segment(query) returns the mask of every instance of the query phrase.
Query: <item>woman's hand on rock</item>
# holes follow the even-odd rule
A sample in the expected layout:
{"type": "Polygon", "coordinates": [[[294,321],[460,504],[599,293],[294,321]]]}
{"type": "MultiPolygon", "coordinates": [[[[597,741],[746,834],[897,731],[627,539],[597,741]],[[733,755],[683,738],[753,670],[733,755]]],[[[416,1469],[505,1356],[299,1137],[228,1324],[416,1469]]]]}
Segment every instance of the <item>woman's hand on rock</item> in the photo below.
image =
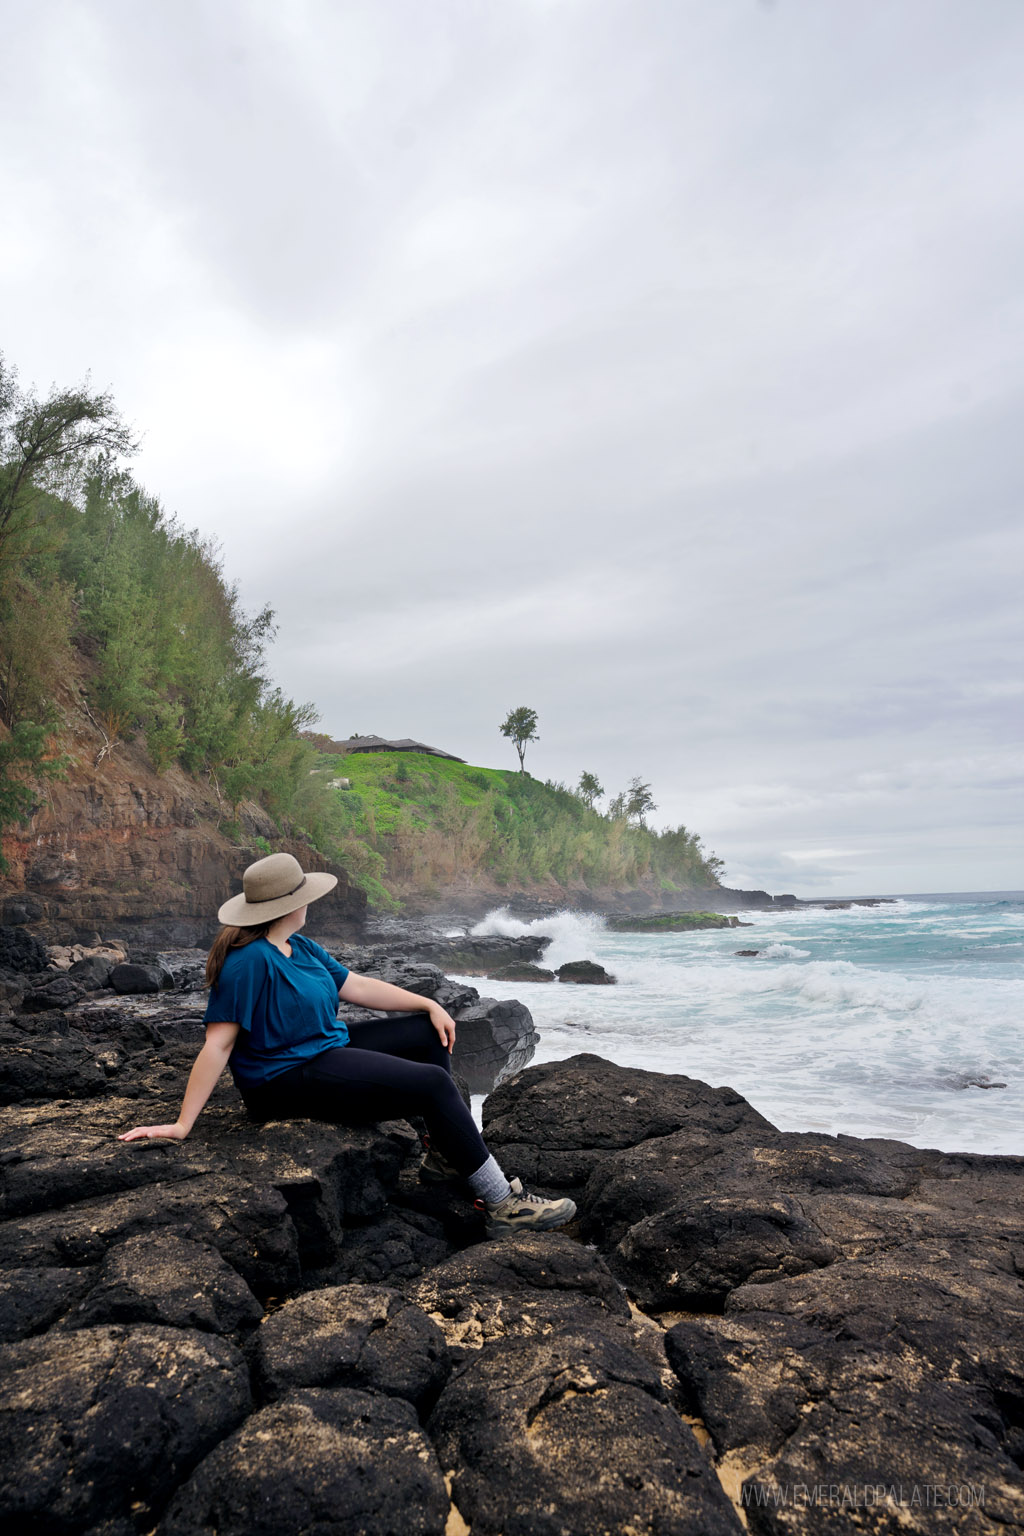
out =
{"type": "Polygon", "coordinates": [[[142,1139],[161,1139],[184,1140],[189,1133],[178,1123],[164,1125],[137,1127],[126,1133],[122,1134],[117,1138],[121,1141],[130,1141],[142,1139]]]}
{"type": "Polygon", "coordinates": [[[434,1027],[446,1048],[450,1053],[454,1045],[456,1029],[455,1022],[439,1004],[433,1003],[429,1009],[429,1016],[434,1027]]]}

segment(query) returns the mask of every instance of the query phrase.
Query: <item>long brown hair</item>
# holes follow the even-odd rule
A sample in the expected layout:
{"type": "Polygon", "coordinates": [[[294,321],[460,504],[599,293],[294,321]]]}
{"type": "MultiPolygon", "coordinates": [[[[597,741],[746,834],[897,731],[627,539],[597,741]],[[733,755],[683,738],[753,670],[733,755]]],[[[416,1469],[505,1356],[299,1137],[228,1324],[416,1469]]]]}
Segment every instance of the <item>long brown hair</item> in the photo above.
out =
{"type": "Polygon", "coordinates": [[[242,927],[232,926],[222,927],[215,939],[209,951],[206,963],[205,974],[207,985],[212,987],[217,983],[227,955],[231,949],[244,947],[255,940],[266,935],[273,923],[264,923],[242,927]]]}

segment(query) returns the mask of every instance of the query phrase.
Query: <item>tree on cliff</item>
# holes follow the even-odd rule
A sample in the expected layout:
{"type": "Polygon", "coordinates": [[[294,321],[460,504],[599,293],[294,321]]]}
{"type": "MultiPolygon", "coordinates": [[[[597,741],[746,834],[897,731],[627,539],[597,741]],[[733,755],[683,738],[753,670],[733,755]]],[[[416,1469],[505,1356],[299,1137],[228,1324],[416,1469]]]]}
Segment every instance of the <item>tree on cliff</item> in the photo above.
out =
{"type": "Polygon", "coordinates": [[[92,393],[87,379],[80,389],[59,390],[54,386],[45,400],[19,388],[16,372],[0,358],[0,573],[26,545],[30,545],[45,509],[41,504],[41,493],[49,492],[66,500],[74,500],[90,467],[133,453],[137,445],[129,427],[121,420],[109,393],[92,393]]]}
{"type": "Polygon", "coordinates": [[[10,727],[21,721],[43,722],[49,715],[53,690],[64,668],[72,630],[75,587],[57,569],[68,509],[79,503],[86,478],[98,465],[134,451],[133,437],[116,412],[109,394],[91,392],[87,383],[77,390],[52,390],[44,400],[19,388],[16,373],[0,358],[0,721],[10,727]]]}
{"type": "Polygon", "coordinates": [[[587,771],[582,771],[576,790],[577,796],[587,805],[589,809],[593,809],[594,801],[602,796],[605,792],[596,775],[587,771]]]}
{"type": "Polygon", "coordinates": [[[651,786],[636,776],[631,780],[627,789],[619,793],[609,804],[608,817],[613,820],[622,820],[635,823],[639,828],[647,829],[647,816],[657,808],[651,792],[651,786]]]}
{"type": "Polygon", "coordinates": [[[501,734],[512,740],[518,755],[521,773],[525,772],[524,761],[526,747],[528,743],[539,739],[536,729],[538,718],[534,710],[527,707],[520,707],[510,711],[500,728],[501,734]]]}
{"type": "Polygon", "coordinates": [[[644,784],[638,775],[631,780],[625,800],[625,813],[627,820],[634,821],[639,827],[647,829],[646,817],[657,808],[652,796],[650,784],[644,784]]]}

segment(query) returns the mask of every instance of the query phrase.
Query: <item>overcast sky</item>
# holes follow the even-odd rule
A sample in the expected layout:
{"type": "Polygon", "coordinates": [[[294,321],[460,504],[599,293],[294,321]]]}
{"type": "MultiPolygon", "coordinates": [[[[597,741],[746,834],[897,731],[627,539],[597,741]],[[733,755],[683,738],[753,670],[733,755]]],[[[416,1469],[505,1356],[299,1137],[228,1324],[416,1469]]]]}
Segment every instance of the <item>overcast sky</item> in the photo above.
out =
{"type": "Polygon", "coordinates": [[[807,895],[1023,887],[1021,822],[1024,163],[1024,6],[1016,0],[241,0],[3,0],[1,347],[26,382],[107,385],[145,438],[137,474],[188,525],[216,535],[248,605],[276,609],[275,678],[294,697],[316,701],[328,732],[412,736],[487,766],[516,765],[497,727],[511,706],[536,708],[541,738],[526,759],[535,776],[572,782],[588,768],[614,793],[637,773],[653,785],[659,824],[686,822],[725,860],[729,882],[807,895]]]}

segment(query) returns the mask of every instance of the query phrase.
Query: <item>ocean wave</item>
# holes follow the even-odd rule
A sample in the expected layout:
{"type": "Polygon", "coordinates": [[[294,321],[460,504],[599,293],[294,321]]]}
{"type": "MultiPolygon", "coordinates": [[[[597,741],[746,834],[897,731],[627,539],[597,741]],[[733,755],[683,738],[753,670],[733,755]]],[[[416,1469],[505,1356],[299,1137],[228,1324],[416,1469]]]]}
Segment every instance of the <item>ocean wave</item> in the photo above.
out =
{"type": "Polygon", "coordinates": [[[773,942],[762,952],[765,957],[774,959],[781,958],[808,958],[813,951],[799,948],[783,942],[773,942]]]}
{"type": "Polygon", "coordinates": [[[514,937],[533,935],[547,937],[552,941],[545,951],[543,961],[546,967],[554,969],[566,962],[585,959],[597,959],[596,943],[607,932],[603,916],[564,909],[545,917],[526,921],[514,917],[506,906],[491,911],[471,929],[472,935],[514,937]]]}

